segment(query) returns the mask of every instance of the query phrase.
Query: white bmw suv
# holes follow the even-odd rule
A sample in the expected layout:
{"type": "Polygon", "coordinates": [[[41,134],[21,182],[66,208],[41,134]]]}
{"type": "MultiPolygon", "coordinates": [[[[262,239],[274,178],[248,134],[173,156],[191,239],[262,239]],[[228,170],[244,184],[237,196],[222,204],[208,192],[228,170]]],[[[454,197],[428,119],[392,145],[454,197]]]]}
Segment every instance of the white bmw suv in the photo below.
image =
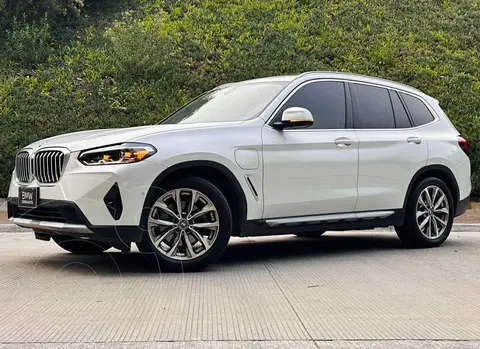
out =
{"type": "Polygon", "coordinates": [[[50,138],[31,144],[18,152],[9,192],[8,216],[17,225],[33,229],[38,240],[53,240],[68,251],[81,254],[99,253],[112,247],[128,251],[133,241],[141,251],[155,255],[164,267],[177,270],[200,269],[221,256],[231,236],[294,234],[304,237],[316,237],[328,230],[367,229],[394,225],[403,244],[416,247],[440,246],[450,234],[454,217],[466,212],[471,189],[469,153],[470,148],[466,139],[460,136],[435,99],[409,86],[377,78],[333,72],[312,72],[294,76],[273,77],[223,85],[201,95],[156,125],[129,128],[85,131],[50,138]]]}

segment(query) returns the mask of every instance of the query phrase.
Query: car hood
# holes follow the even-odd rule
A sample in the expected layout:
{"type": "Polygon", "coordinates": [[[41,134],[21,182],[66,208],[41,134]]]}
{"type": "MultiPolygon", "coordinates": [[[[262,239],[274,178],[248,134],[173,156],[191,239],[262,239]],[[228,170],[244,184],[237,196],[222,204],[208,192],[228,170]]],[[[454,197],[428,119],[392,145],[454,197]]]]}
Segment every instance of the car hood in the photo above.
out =
{"type": "Polygon", "coordinates": [[[75,132],[61,135],[45,139],[33,143],[26,147],[36,150],[49,147],[63,147],[67,148],[72,152],[81,150],[94,148],[108,145],[121,143],[129,141],[135,141],[145,136],[160,133],[181,131],[194,129],[224,126],[241,123],[239,122],[219,122],[215,123],[176,124],[153,125],[125,128],[103,129],[75,132]]]}

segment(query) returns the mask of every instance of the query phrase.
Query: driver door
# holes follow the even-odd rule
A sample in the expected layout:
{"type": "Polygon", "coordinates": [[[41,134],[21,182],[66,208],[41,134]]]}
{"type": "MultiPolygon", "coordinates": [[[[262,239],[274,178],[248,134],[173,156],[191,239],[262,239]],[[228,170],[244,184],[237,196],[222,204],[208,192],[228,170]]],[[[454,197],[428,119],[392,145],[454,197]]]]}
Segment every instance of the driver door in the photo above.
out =
{"type": "Polygon", "coordinates": [[[355,131],[346,129],[347,110],[345,87],[344,82],[334,81],[312,81],[299,86],[290,96],[275,116],[273,121],[280,120],[284,109],[291,107],[300,107],[308,109],[313,114],[314,124],[307,128],[277,130],[266,124],[262,130],[264,169],[264,218],[293,217],[324,214],[353,212],[357,201],[358,149],[358,141],[355,131]]]}

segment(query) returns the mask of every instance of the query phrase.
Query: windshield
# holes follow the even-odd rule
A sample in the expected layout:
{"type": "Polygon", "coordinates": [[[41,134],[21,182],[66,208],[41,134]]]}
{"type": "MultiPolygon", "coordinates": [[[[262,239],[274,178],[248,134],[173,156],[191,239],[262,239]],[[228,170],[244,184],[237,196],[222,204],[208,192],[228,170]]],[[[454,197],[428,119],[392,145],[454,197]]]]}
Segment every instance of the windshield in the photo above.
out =
{"type": "Polygon", "coordinates": [[[165,124],[190,123],[213,122],[241,121],[250,119],[259,115],[263,110],[273,99],[289,82],[277,81],[273,82],[243,83],[229,85],[212,90],[198,97],[175,112],[170,116],[160,123],[165,124]]]}

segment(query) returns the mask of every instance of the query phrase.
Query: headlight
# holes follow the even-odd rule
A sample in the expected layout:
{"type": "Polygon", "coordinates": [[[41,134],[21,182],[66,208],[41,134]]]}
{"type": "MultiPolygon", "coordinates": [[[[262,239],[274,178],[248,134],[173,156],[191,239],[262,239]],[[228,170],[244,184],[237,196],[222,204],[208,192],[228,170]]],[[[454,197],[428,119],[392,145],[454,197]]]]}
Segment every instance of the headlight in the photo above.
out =
{"type": "Polygon", "coordinates": [[[156,153],[156,149],[152,145],[139,143],[125,143],[123,144],[115,145],[102,148],[94,149],[82,152],[77,159],[84,165],[109,165],[133,163],[144,160],[156,153]]]}

